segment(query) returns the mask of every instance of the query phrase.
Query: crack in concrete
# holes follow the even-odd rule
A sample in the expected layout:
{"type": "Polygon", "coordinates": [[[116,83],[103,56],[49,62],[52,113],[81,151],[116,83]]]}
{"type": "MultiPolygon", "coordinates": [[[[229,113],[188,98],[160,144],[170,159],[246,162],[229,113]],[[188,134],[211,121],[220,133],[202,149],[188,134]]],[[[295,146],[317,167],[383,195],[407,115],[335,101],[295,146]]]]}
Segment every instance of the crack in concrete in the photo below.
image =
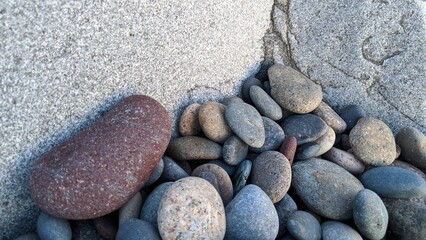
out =
{"type": "Polygon", "coordinates": [[[403,51],[398,50],[389,54],[385,54],[385,56],[380,57],[376,59],[369,53],[367,52],[368,48],[366,46],[368,41],[370,41],[373,37],[374,36],[370,36],[363,40],[361,50],[363,58],[368,61],[378,66],[382,66],[386,60],[390,59],[403,53],[403,51]]]}

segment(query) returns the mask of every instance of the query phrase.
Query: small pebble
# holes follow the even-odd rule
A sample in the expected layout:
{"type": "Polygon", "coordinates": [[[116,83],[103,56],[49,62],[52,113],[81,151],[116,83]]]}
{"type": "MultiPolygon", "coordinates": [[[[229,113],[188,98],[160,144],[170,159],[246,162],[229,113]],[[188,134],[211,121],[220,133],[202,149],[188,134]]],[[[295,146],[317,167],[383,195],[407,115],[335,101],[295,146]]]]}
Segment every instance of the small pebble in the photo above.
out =
{"type": "Polygon", "coordinates": [[[14,240],[40,240],[39,236],[35,233],[31,233],[27,234],[20,236],[14,240]]]}
{"type": "Polygon", "coordinates": [[[230,165],[221,160],[210,160],[212,161],[208,161],[208,163],[215,164],[222,168],[227,172],[230,177],[234,175],[235,172],[237,167],[232,165],[230,165]]]}
{"type": "Polygon", "coordinates": [[[312,113],[318,116],[324,120],[327,124],[329,126],[334,130],[336,134],[338,134],[343,133],[346,129],[346,123],[329,105],[324,102],[321,102],[320,104],[312,113]]]}
{"type": "Polygon", "coordinates": [[[215,142],[220,143],[224,143],[228,137],[230,137],[233,133],[231,129],[226,122],[224,114],[227,107],[223,104],[211,101],[208,101],[201,106],[198,114],[199,122],[201,126],[202,130],[206,136],[206,137],[215,142]]]}
{"type": "Polygon", "coordinates": [[[291,136],[286,136],[279,150],[288,160],[291,165],[293,164],[293,161],[295,156],[297,145],[297,140],[295,137],[291,136]]]}
{"type": "Polygon", "coordinates": [[[418,130],[414,128],[401,128],[396,136],[396,142],[401,149],[401,157],[407,162],[417,167],[422,169],[426,169],[426,137],[423,133],[418,130]]]}
{"type": "Polygon", "coordinates": [[[72,232],[70,224],[68,220],[59,218],[45,213],[41,211],[39,216],[37,220],[37,232],[40,239],[45,240],[72,240],[72,232]]]}
{"type": "Polygon", "coordinates": [[[350,132],[352,128],[356,125],[358,120],[367,116],[364,110],[358,105],[349,105],[340,110],[340,116],[346,123],[346,131],[349,132],[350,132]]]}
{"type": "Polygon", "coordinates": [[[222,104],[223,104],[227,106],[231,103],[236,102],[242,103],[244,102],[241,98],[237,97],[231,97],[227,98],[224,98],[222,102],[222,104]]]}
{"type": "Polygon", "coordinates": [[[327,130],[327,125],[322,119],[315,115],[311,114],[305,114],[301,115],[293,115],[285,118],[281,124],[286,136],[292,136],[296,137],[298,146],[308,142],[312,142],[316,140],[325,134],[327,130]]]}
{"type": "Polygon", "coordinates": [[[227,139],[223,146],[223,158],[226,163],[230,165],[238,165],[247,156],[248,150],[248,145],[244,142],[238,137],[238,136],[234,135],[227,139]]]}
{"type": "Polygon", "coordinates": [[[158,164],[154,170],[151,174],[147,181],[144,183],[144,187],[150,186],[151,185],[157,181],[161,176],[163,172],[164,168],[164,163],[163,159],[161,159],[158,164]]]}
{"type": "Polygon", "coordinates": [[[287,230],[287,222],[289,218],[293,212],[297,211],[297,206],[293,199],[292,199],[290,195],[286,194],[282,200],[275,204],[275,208],[277,212],[279,220],[279,226],[278,237],[282,236],[287,230]]]}
{"type": "Polygon", "coordinates": [[[332,162],[333,162],[342,167],[348,171],[353,174],[359,174],[363,172],[364,172],[365,167],[364,165],[355,155],[334,147],[331,148],[331,149],[322,155],[323,158],[332,162]]]}
{"type": "Polygon", "coordinates": [[[281,145],[285,138],[285,135],[283,130],[280,125],[271,119],[270,119],[266,117],[262,117],[265,131],[265,141],[262,147],[258,148],[256,148],[250,147],[250,150],[254,152],[259,153],[267,151],[274,150],[278,149],[281,145]]]}
{"type": "Polygon", "coordinates": [[[137,192],[124,206],[120,208],[119,213],[119,226],[120,226],[126,221],[130,219],[138,219],[140,214],[140,213],[144,200],[140,192],[137,192]]]}
{"type": "Polygon", "coordinates": [[[118,220],[118,216],[117,212],[112,212],[112,213],[93,219],[93,222],[97,232],[101,236],[105,239],[110,240],[114,240],[119,226],[118,220]]]}
{"type": "Polygon", "coordinates": [[[323,154],[332,148],[334,144],[336,136],[334,131],[331,127],[327,126],[327,130],[325,134],[315,141],[319,146],[320,148],[316,154],[315,153],[315,157],[317,157],[323,154]]]}
{"type": "Polygon", "coordinates": [[[174,182],[165,182],[156,187],[147,198],[140,212],[140,219],[146,221],[155,226],[157,226],[157,219],[158,215],[157,214],[160,202],[163,196],[167,190],[173,183],[174,182]]]}
{"type": "Polygon", "coordinates": [[[263,85],[259,79],[253,77],[248,79],[244,82],[244,83],[242,87],[242,92],[244,101],[250,104],[252,103],[252,101],[250,97],[250,89],[253,85],[254,86],[262,87],[263,85]]]}
{"type": "Polygon", "coordinates": [[[162,174],[161,177],[168,180],[172,181],[176,181],[177,180],[188,176],[188,173],[184,170],[172,159],[166,156],[163,156],[164,165],[164,169],[162,174]]]}
{"type": "Polygon", "coordinates": [[[295,211],[290,217],[287,222],[287,229],[292,236],[299,240],[321,240],[321,226],[317,219],[307,212],[303,211],[295,211]]]}
{"type": "Polygon", "coordinates": [[[167,149],[167,154],[172,158],[178,160],[203,160],[218,159],[222,157],[222,147],[218,144],[210,140],[201,137],[195,136],[185,136],[187,137],[182,137],[172,140],[170,144],[167,149]]]}
{"type": "Polygon", "coordinates": [[[116,240],[161,240],[161,238],[158,232],[157,228],[156,228],[148,222],[137,219],[132,219],[127,221],[122,225],[121,225],[118,231],[116,236],[116,240]]]}
{"type": "Polygon", "coordinates": [[[322,230],[322,239],[325,240],[363,240],[362,236],[355,230],[349,226],[341,222],[335,221],[327,221],[321,224],[322,230]]]}
{"type": "Polygon", "coordinates": [[[317,153],[319,152],[320,148],[321,148],[319,144],[315,142],[307,142],[309,143],[305,143],[299,146],[296,151],[295,159],[300,160],[304,160],[312,158],[318,155],[317,153]]]}
{"type": "Polygon", "coordinates": [[[260,87],[255,85],[250,88],[250,97],[255,107],[257,108],[261,115],[262,115],[276,121],[281,119],[282,117],[282,112],[281,107],[260,87]]]}
{"type": "Polygon", "coordinates": [[[234,195],[236,195],[242,188],[246,186],[247,181],[250,175],[252,167],[252,162],[249,160],[245,160],[239,164],[236,171],[234,177],[233,175],[234,191],[234,195]]]}
{"type": "Polygon", "coordinates": [[[201,105],[197,103],[193,103],[186,107],[181,116],[179,122],[179,131],[182,136],[191,136],[196,135],[201,131],[201,127],[198,118],[198,113],[201,106],[201,105]]]}

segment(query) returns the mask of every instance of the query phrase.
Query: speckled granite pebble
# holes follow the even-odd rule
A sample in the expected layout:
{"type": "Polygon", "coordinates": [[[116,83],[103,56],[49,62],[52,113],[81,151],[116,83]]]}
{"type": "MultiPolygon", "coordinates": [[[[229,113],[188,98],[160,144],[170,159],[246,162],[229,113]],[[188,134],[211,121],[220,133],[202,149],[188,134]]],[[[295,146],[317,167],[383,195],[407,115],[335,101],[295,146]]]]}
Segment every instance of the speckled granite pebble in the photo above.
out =
{"type": "Polygon", "coordinates": [[[375,166],[385,166],[391,164],[395,160],[396,150],[395,140],[391,130],[386,124],[377,118],[369,117],[361,118],[349,134],[349,138],[353,153],[363,162],[375,166]]]}
{"type": "Polygon", "coordinates": [[[244,142],[238,137],[238,136],[234,135],[227,139],[223,146],[223,158],[226,163],[230,165],[238,165],[247,156],[248,150],[248,145],[244,142]]]}
{"type": "Polygon", "coordinates": [[[261,115],[262,115],[276,121],[281,119],[282,117],[282,113],[281,106],[276,103],[275,100],[270,97],[261,87],[257,86],[252,86],[250,89],[250,97],[255,107],[257,108],[261,115]]]}
{"type": "Polygon", "coordinates": [[[256,185],[251,184],[244,187],[226,207],[226,232],[225,239],[230,240],[272,240],[276,238],[278,232],[279,224],[278,216],[273,204],[268,196],[256,185]]]}
{"type": "Polygon", "coordinates": [[[37,220],[37,232],[41,240],[71,240],[72,236],[72,232],[69,221],[65,219],[58,218],[54,216],[45,213],[41,211],[39,216],[37,220]]]}
{"type": "Polygon", "coordinates": [[[226,106],[220,103],[215,102],[211,101],[208,101],[201,106],[198,114],[199,122],[204,133],[206,137],[215,142],[220,143],[224,143],[228,137],[230,137],[233,133],[231,129],[226,122],[224,114],[225,114],[226,106]]]}
{"type": "Polygon", "coordinates": [[[99,217],[118,209],[123,205],[140,189],[156,167],[168,144],[171,134],[171,123],[167,111],[155,100],[146,96],[136,95],[125,98],[120,102],[89,128],[75,135],[46,154],[34,165],[29,178],[29,184],[31,197],[41,209],[48,213],[67,219],[85,219],[99,217]]]}
{"type": "Polygon", "coordinates": [[[364,164],[354,155],[352,154],[337,148],[333,147],[331,149],[322,155],[323,158],[332,162],[333,162],[342,167],[348,171],[353,174],[359,174],[363,172],[365,168],[364,164]]]}
{"type": "Polygon", "coordinates": [[[119,229],[115,240],[161,240],[160,234],[159,234],[157,229],[152,225],[148,222],[137,219],[133,219],[125,222],[119,229]]]}
{"type": "Polygon", "coordinates": [[[297,140],[295,137],[291,136],[286,136],[279,150],[288,160],[291,163],[289,164],[293,164],[293,162],[295,155],[297,147],[297,140]]]}
{"type": "Polygon", "coordinates": [[[419,168],[426,169],[426,137],[423,133],[416,129],[412,128],[401,128],[396,136],[396,142],[401,149],[401,158],[415,166],[419,168]]]}
{"type": "Polygon", "coordinates": [[[285,118],[281,124],[286,136],[294,136],[297,140],[297,144],[300,145],[308,142],[312,142],[316,140],[325,134],[327,130],[327,126],[325,122],[319,117],[315,115],[311,114],[304,114],[302,115],[293,115],[285,118]]]}
{"type": "Polygon", "coordinates": [[[105,239],[110,240],[114,240],[118,229],[119,223],[118,214],[115,210],[115,212],[93,219],[93,222],[96,229],[97,233],[105,239]]]}
{"type": "Polygon", "coordinates": [[[244,103],[231,103],[226,110],[225,117],[228,124],[236,135],[247,144],[252,147],[258,148],[263,146],[265,139],[265,131],[263,121],[261,116],[257,110],[252,106],[248,104],[244,103]]]}
{"type": "Polygon", "coordinates": [[[334,130],[336,134],[343,133],[346,129],[346,123],[329,105],[322,101],[319,105],[312,113],[318,116],[324,120],[327,124],[329,126],[334,130]]]}
{"type": "Polygon", "coordinates": [[[164,169],[162,175],[160,176],[164,179],[170,180],[171,181],[175,181],[177,180],[188,176],[188,173],[183,169],[172,159],[166,156],[163,156],[164,165],[164,169]]]}
{"type": "Polygon", "coordinates": [[[274,150],[278,149],[281,145],[285,138],[285,135],[283,130],[280,125],[271,119],[266,117],[262,117],[265,131],[265,141],[262,147],[258,148],[256,148],[250,147],[250,151],[254,152],[259,153],[267,151],[274,150]]]}
{"type": "Polygon", "coordinates": [[[140,219],[148,222],[155,226],[157,226],[157,220],[158,214],[157,214],[161,199],[167,190],[173,183],[174,182],[165,182],[156,187],[148,196],[140,212],[140,219]]]}
{"type": "Polygon", "coordinates": [[[287,222],[289,218],[293,212],[297,211],[297,206],[293,199],[290,195],[286,194],[282,200],[275,204],[275,208],[277,212],[279,220],[279,226],[278,237],[282,236],[287,230],[287,222]]]}
{"type": "Polygon", "coordinates": [[[268,75],[271,87],[271,95],[277,102],[281,106],[286,109],[299,114],[308,113],[314,110],[322,102],[323,95],[321,87],[296,70],[290,67],[278,64],[276,64],[268,69],[268,75]]]}
{"type": "Polygon", "coordinates": [[[262,87],[263,85],[261,81],[258,79],[253,77],[244,81],[242,88],[242,93],[244,101],[250,104],[252,103],[252,101],[250,97],[250,89],[253,85],[254,86],[262,87]]]}
{"type": "Polygon", "coordinates": [[[226,227],[225,210],[220,196],[211,184],[202,178],[194,177],[189,177],[178,180],[167,189],[161,200],[158,212],[158,228],[162,239],[223,239],[226,227]]]}
{"type": "Polygon", "coordinates": [[[362,107],[358,105],[348,105],[340,110],[340,114],[341,118],[345,121],[347,126],[346,129],[347,132],[350,132],[352,128],[356,125],[358,120],[362,118],[366,117],[366,114],[362,107]]]}
{"type": "Polygon", "coordinates": [[[181,116],[179,122],[179,131],[182,136],[189,136],[196,135],[201,131],[201,127],[198,118],[198,113],[201,106],[201,105],[197,103],[193,103],[186,107],[181,116]]]}
{"type": "Polygon", "coordinates": [[[151,174],[146,182],[145,181],[144,187],[145,187],[149,186],[157,181],[161,176],[163,172],[164,168],[164,162],[162,157],[154,170],[151,174]]]}
{"type": "Polygon", "coordinates": [[[322,230],[322,239],[325,240],[363,240],[362,236],[355,230],[349,226],[341,222],[335,221],[326,221],[321,224],[322,230]]]}
{"type": "Polygon", "coordinates": [[[252,168],[252,162],[249,160],[245,160],[239,164],[233,177],[234,195],[238,193],[242,188],[246,186],[247,181],[250,175],[252,168]]]}
{"type": "Polygon", "coordinates": [[[14,240],[40,240],[39,236],[35,233],[31,233],[27,234],[20,236],[14,240]]]}
{"type": "Polygon", "coordinates": [[[316,218],[308,212],[302,211],[296,211],[292,213],[287,222],[287,229],[292,236],[299,240],[321,240],[321,228],[320,224],[316,218]]]}
{"type": "Polygon", "coordinates": [[[208,139],[196,136],[188,136],[184,137],[177,138],[172,141],[167,149],[167,154],[172,158],[178,160],[203,160],[218,159],[222,157],[222,147],[218,144],[208,139]]]}
{"type": "Polygon", "coordinates": [[[145,199],[143,198],[141,193],[137,192],[124,206],[120,208],[119,213],[119,226],[123,224],[126,221],[130,219],[138,219],[140,214],[141,209],[145,199]]]}

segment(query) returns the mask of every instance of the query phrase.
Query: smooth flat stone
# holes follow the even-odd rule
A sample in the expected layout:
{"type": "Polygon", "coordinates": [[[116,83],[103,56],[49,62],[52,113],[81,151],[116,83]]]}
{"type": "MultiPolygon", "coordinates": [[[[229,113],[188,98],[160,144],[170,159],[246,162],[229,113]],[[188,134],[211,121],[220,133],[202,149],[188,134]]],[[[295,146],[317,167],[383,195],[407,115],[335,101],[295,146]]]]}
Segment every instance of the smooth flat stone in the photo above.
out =
{"type": "Polygon", "coordinates": [[[157,228],[156,228],[148,222],[137,219],[132,219],[127,221],[122,225],[119,228],[116,236],[116,240],[161,240],[160,234],[158,232],[157,228]]]}
{"type": "Polygon", "coordinates": [[[162,197],[158,211],[158,228],[162,239],[223,239],[225,235],[226,224],[225,211],[220,195],[212,185],[204,179],[196,177],[187,177],[177,181],[170,186],[162,197]]]}
{"type": "Polygon", "coordinates": [[[154,170],[165,151],[171,135],[171,123],[167,111],[155,100],[147,96],[136,95],[125,98],[120,102],[89,128],[75,135],[46,154],[36,163],[31,172],[29,179],[30,195],[37,205],[46,212],[67,219],[86,219],[99,217],[109,213],[121,207],[141,188],[154,170]]]}
{"type": "Polygon", "coordinates": [[[353,204],[353,219],[361,234],[369,239],[374,240],[380,240],[385,236],[388,224],[389,216],[386,208],[383,202],[378,195],[374,192],[368,189],[362,189],[357,195],[353,204]]]}
{"type": "Polygon", "coordinates": [[[291,184],[291,178],[292,174],[291,170],[291,166],[285,156],[279,152],[275,151],[267,151],[260,154],[253,162],[251,176],[251,182],[259,187],[270,197],[272,202],[275,203],[279,202],[285,195],[289,189],[291,184]]]}
{"type": "Polygon", "coordinates": [[[286,136],[279,150],[289,161],[292,166],[295,155],[297,147],[297,140],[295,137],[291,136],[286,136]]]}
{"type": "Polygon", "coordinates": [[[349,172],[353,174],[359,174],[363,172],[365,168],[363,162],[358,159],[355,155],[334,147],[331,148],[331,149],[322,155],[323,158],[332,162],[340,166],[349,172]]]}
{"type": "Polygon", "coordinates": [[[154,170],[151,174],[146,182],[145,181],[144,187],[150,186],[151,185],[157,181],[161,176],[163,172],[164,168],[164,162],[162,157],[154,170]]]}
{"type": "Polygon", "coordinates": [[[223,158],[226,163],[230,165],[237,165],[242,161],[244,160],[247,155],[248,151],[248,145],[244,142],[238,137],[238,136],[234,135],[227,139],[223,146],[223,158]]]}
{"type": "Polygon", "coordinates": [[[234,195],[236,195],[242,188],[246,186],[247,181],[251,173],[252,167],[252,162],[249,160],[245,160],[239,164],[233,177],[234,195]]]}
{"type": "Polygon", "coordinates": [[[282,117],[282,113],[281,106],[280,106],[260,87],[255,85],[250,87],[250,97],[254,105],[258,110],[260,114],[273,120],[276,121],[280,120],[282,117]]]}
{"type": "Polygon", "coordinates": [[[68,220],[59,218],[45,213],[41,211],[39,216],[37,220],[37,225],[36,225],[38,236],[39,234],[40,239],[45,240],[59,240],[57,239],[66,240],[72,240],[72,232],[70,224],[68,220]]]}
{"type": "Polygon", "coordinates": [[[323,96],[321,87],[296,70],[290,67],[278,64],[276,64],[268,69],[268,75],[271,87],[271,95],[277,102],[281,106],[286,109],[299,114],[309,113],[319,106],[322,100],[323,96]]]}
{"type": "Polygon", "coordinates": [[[166,156],[163,156],[164,165],[164,169],[161,176],[164,180],[165,179],[172,181],[176,181],[177,180],[188,176],[188,173],[183,169],[172,159],[166,156]]]}
{"type": "Polygon", "coordinates": [[[299,240],[321,240],[321,226],[317,219],[309,213],[304,211],[294,211],[291,215],[287,222],[287,229],[292,236],[299,240]]]}
{"type": "Polygon", "coordinates": [[[278,149],[281,145],[285,138],[285,135],[283,130],[280,125],[271,119],[270,119],[266,117],[262,117],[265,131],[265,141],[262,147],[258,148],[256,148],[250,147],[250,151],[252,151],[258,153],[274,150],[278,149]]]}
{"type": "Polygon", "coordinates": [[[325,240],[337,240],[341,239],[354,240],[363,240],[362,236],[355,230],[349,226],[341,222],[335,221],[326,221],[321,224],[322,232],[322,239],[325,240]]]}
{"type": "Polygon", "coordinates": [[[244,81],[242,88],[242,93],[244,101],[250,104],[252,103],[252,101],[250,97],[250,90],[252,86],[255,86],[262,87],[263,85],[261,81],[258,79],[253,77],[244,81]]]}
{"type": "Polygon", "coordinates": [[[218,144],[208,139],[196,136],[185,136],[187,137],[182,137],[174,139],[170,144],[167,150],[167,154],[172,158],[178,160],[209,160],[218,159],[222,157],[222,147],[218,144]]]}
{"type": "Polygon", "coordinates": [[[312,113],[318,116],[325,121],[327,125],[331,127],[335,132],[337,134],[343,133],[346,129],[346,123],[329,105],[322,101],[319,105],[312,113]]]}
{"type": "Polygon", "coordinates": [[[292,136],[296,137],[297,143],[299,145],[309,142],[313,142],[325,134],[327,130],[327,126],[325,122],[319,117],[315,115],[311,114],[305,114],[301,115],[293,115],[285,118],[281,124],[286,136],[292,136]]]}
{"type": "Polygon", "coordinates": [[[293,212],[297,211],[297,206],[293,199],[290,195],[286,194],[283,199],[282,199],[274,205],[277,212],[279,220],[279,229],[277,237],[279,237],[283,235],[287,230],[287,223],[289,218],[293,212]]]}
{"type": "Polygon", "coordinates": [[[228,124],[236,135],[243,141],[248,145],[252,147],[258,148],[262,147],[265,141],[265,131],[263,121],[261,116],[257,110],[252,106],[248,104],[244,103],[231,103],[226,110],[225,117],[228,124]]]}
{"type": "Polygon", "coordinates": [[[396,136],[396,142],[401,149],[401,158],[407,162],[419,168],[426,169],[426,137],[423,133],[418,130],[414,128],[401,128],[396,136]]]}
{"type": "Polygon", "coordinates": [[[412,165],[406,162],[398,160],[396,160],[390,165],[388,166],[404,168],[405,169],[413,172],[417,174],[423,178],[426,182],[426,173],[412,165]]]}
{"type": "Polygon", "coordinates": [[[206,137],[215,142],[220,143],[224,143],[233,133],[231,129],[226,122],[224,114],[225,114],[226,106],[220,103],[215,102],[211,101],[208,101],[201,106],[199,110],[198,116],[200,125],[206,137]]]}
{"type": "Polygon", "coordinates": [[[420,197],[426,195],[426,182],[422,177],[415,173],[411,171],[402,168],[394,167],[377,167],[371,169],[367,171],[362,175],[360,179],[365,187],[375,192],[380,196],[390,198],[411,198],[420,197]]]}
{"type": "Polygon", "coordinates": [[[165,182],[156,187],[148,196],[140,212],[140,214],[139,218],[142,220],[146,221],[155,226],[157,226],[157,222],[158,214],[157,214],[161,199],[167,190],[173,183],[174,182],[165,182]]]}
{"type": "Polygon", "coordinates": [[[340,110],[340,117],[345,121],[347,126],[346,129],[347,132],[350,132],[352,128],[356,125],[358,120],[362,118],[366,117],[366,114],[362,107],[358,105],[348,105],[340,110]]]}
{"type": "Polygon", "coordinates": [[[137,192],[124,206],[120,208],[119,213],[119,226],[120,226],[126,221],[130,219],[138,219],[140,214],[141,209],[145,199],[142,196],[140,192],[137,192]]]}
{"type": "Polygon", "coordinates": [[[380,120],[372,117],[364,117],[366,118],[361,118],[349,134],[349,140],[354,154],[362,161],[367,164],[375,166],[385,166],[391,164],[395,160],[396,152],[396,146],[394,137],[392,132],[386,124],[380,120]]]}
{"type": "Polygon", "coordinates": [[[199,122],[198,115],[201,105],[197,103],[193,103],[186,107],[183,112],[179,120],[179,133],[183,136],[191,136],[196,135],[201,131],[201,127],[199,122]]]}
{"type": "Polygon", "coordinates": [[[273,204],[268,196],[256,185],[251,184],[244,187],[226,207],[226,232],[225,239],[230,240],[255,240],[259,239],[266,240],[274,240],[277,235],[279,227],[279,221],[278,216],[273,204]]]}
{"type": "Polygon", "coordinates": [[[352,205],[347,203],[353,202],[358,192],[364,188],[360,181],[347,171],[341,167],[331,162],[321,159],[314,159],[295,162],[292,166],[293,173],[292,178],[292,187],[303,202],[313,211],[321,216],[331,219],[338,220],[344,220],[352,218],[352,205]]]}

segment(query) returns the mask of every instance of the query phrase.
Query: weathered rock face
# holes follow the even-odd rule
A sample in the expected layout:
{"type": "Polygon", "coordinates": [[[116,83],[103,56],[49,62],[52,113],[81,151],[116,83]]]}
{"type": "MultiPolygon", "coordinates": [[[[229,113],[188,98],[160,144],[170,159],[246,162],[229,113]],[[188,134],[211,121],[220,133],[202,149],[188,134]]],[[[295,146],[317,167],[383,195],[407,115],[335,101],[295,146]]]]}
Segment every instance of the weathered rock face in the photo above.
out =
{"type": "Polygon", "coordinates": [[[117,209],[127,202],[143,185],[159,162],[167,147],[171,134],[171,123],[166,110],[155,100],[147,96],[135,95],[124,99],[101,119],[86,130],[81,132],[55,148],[42,157],[32,170],[29,181],[31,197],[41,209],[50,214],[67,219],[89,219],[105,215],[117,209]]]}

